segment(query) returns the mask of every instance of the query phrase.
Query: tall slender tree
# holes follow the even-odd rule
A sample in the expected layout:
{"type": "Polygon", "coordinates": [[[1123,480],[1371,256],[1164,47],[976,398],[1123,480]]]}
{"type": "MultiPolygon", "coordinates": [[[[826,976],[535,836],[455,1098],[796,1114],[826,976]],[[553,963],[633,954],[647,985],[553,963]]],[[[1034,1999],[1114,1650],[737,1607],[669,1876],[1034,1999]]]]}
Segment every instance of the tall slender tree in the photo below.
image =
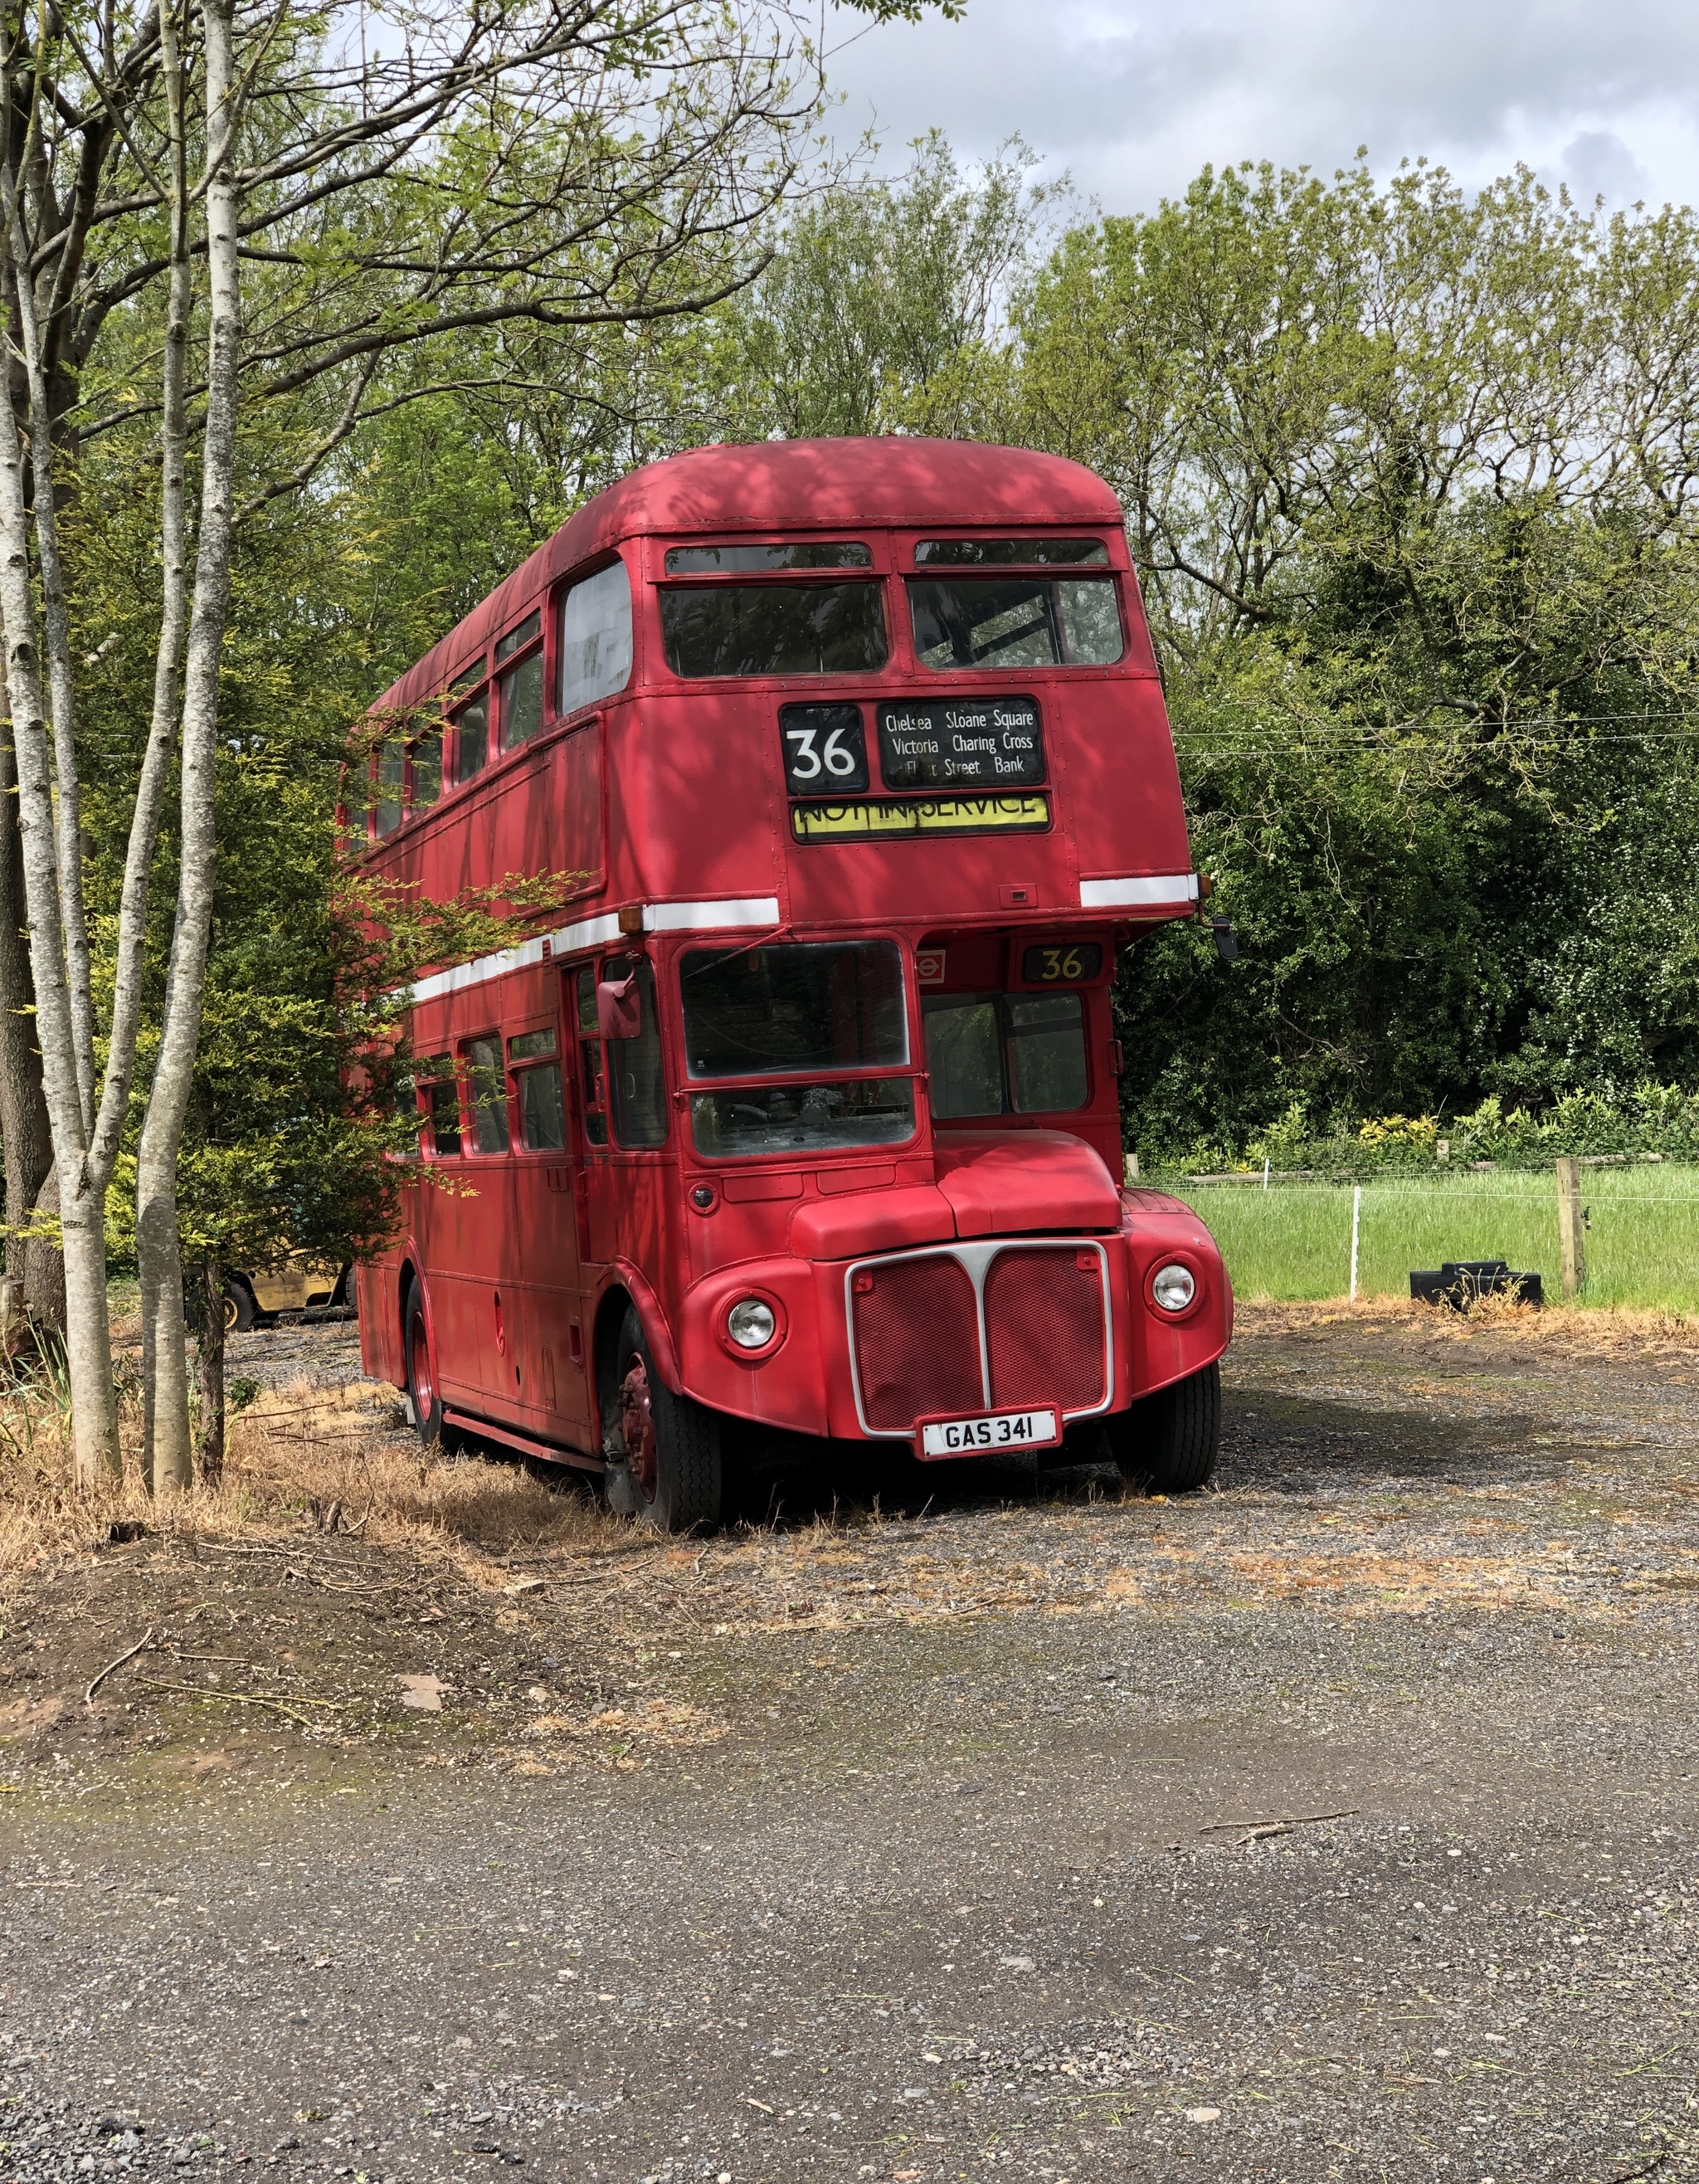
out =
{"type": "MultiPolygon", "coordinates": [[[[76,1472],[92,1481],[119,1460],[105,1297],[104,1201],[133,1089],[148,896],[174,758],[180,787],[173,947],[137,1167],[150,1471],[158,1487],[181,1486],[191,1474],[181,1267],[172,1182],[198,1039],[217,843],[213,800],[232,541],[240,525],[309,487],[328,458],[371,417],[463,382],[457,340],[470,327],[639,326],[699,310],[738,289],[765,262],[760,231],[790,184],[821,83],[786,0],[493,0],[493,5],[369,5],[358,53],[337,14],[307,15],[277,0],[95,0],[71,9],[0,10],[0,292],[12,370],[0,376],[0,594],[18,779],[18,828],[42,1090],[58,1186],[76,1472]],[[61,517],[97,441],[160,467],[153,720],[134,800],[103,1058],[99,1056],[83,886],[76,696],[61,517]]],[[[917,14],[922,0],[864,0],[872,14],[917,14]]]]}

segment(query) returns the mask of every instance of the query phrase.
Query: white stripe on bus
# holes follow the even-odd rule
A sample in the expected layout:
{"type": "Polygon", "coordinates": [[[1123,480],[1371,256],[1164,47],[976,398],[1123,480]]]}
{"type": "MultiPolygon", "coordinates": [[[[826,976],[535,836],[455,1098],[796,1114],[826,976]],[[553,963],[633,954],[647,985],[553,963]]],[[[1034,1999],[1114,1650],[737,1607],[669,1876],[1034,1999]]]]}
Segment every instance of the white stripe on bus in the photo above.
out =
{"type": "MultiPolygon", "coordinates": [[[[546,935],[538,935],[514,947],[421,978],[411,989],[414,1006],[480,984],[545,960],[545,947],[550,956],[565,956],[612,944],[621,937],[617,912],[587,919],[546,935]]],[[[778,925],[778,899],[767,897],[649,905],[643,907],[644,928],[652,931],[722,929],[778,925]]]]}
{"type": "Polygon", "coordinates": [[[1198,900],[1198,877],[1195,873],[1159,877],[1134,877],[1080,880],[1080,901],[1083,908],[1164,905],[1198,900]]]}

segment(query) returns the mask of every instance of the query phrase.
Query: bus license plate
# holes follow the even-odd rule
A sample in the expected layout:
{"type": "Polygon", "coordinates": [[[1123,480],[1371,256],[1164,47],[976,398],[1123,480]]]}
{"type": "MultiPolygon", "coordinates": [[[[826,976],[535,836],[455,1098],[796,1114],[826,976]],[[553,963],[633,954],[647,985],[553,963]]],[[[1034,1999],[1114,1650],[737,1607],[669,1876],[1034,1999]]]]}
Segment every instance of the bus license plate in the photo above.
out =
{"type": "Polygon", "coordinates": [[[1058,1438],[1056,1412],[1047,1408],[927,1424],[922,1430],[922,1456],[930,1457],[970,1454],[981,1451],[1041,1446],[1054,1443],[1058,1438]]]}

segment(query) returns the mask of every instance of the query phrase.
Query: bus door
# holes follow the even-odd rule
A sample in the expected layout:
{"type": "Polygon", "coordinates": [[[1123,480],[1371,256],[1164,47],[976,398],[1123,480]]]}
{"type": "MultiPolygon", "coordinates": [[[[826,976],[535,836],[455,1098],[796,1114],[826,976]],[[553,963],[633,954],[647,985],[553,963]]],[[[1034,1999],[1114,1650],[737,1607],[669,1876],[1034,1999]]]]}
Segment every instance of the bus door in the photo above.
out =
{"type": "Polygon", "coordinates": [[[577,1197],[579,1248],[587,1263],[597,1268],[621,1255],[653,1274],[660,1262],[662,1192],[652,1159],[633,1158],[666,1145],[668,1115],[653,969],[647,959],[615,956],[581,967],[576,975],[573,1012],[579,1050],[578,1086],[582,1145],[577,1197]]]}
{"type": "Polygon", "coordinates": [[[559,1019],[508,1037],[508,1066],[515,1092],[515,1251],[524,1288],[525,1307],[521,1325],[522,1397],[537,1431],[545,1438],[580,1440],[589,1423],[576,1183],[579,1166],[568,1143],[563,1064],[570,1069],[576,1056],[560,1055],[559,1019]]]}
{"type": "MultiPolygon", "coordinates": [[[[500,1035],[493,1032],[460,1042],[455,1061],[465,1108],[458,1122],[462,1152],[453,1191],[434,1193],[426,1271],[436,1324],[438,1375],[450,1400],[468,1401],[511,1414],[522,1393],[522,1368],[519,1331],[525,1308],[517,1283],[510,1275],[515,1197],[506,1079],[500,1035]]],[[[447,1123],[454,1093],[445,1086],[443,1118],[437,1125],[438,1153],[447,1153],[447,1123]]]]}

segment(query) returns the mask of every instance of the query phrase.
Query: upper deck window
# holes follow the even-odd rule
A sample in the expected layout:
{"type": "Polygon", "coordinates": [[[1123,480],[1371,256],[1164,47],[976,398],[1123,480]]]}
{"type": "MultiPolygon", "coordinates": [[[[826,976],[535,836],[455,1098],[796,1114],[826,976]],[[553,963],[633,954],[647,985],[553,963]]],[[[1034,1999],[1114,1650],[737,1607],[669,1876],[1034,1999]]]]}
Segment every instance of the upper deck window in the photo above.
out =
{"type": "Polygon", "coordinates": [[[392,736],[380,747],[376,762],[375,833],[381,838],[396,830],[403,817],[405,749],[404,739],[399,736],[392,736]]]}
{"type": "MultiPolygon", "coordinates": [[[[454,781],[461,785],[474,777],[487,761],[488,691],[481,689],[479,695],[464,705],[453,716],[456,730],[454,781]]],[[[483,684],[486,662],[481,658],[454,680],[449,693],[451,700],[483,684]]]]}
{"type": "Polygon", "coordinates": [[[505,660],[538,635],[540,628],[540,613],[534,610],[512,630],[498,640],[494,649],[494,657],[498,663],[505,660]]]}
{"type": "Polygon", "coordinates": [[[779,582],[750,585],[727,583],[663,589],[660,594],[663,638],[667,663],[682,677],[744,677],[869,671],[883,667],[888,652],[880,584],[874,582],[834,583],[779,582]]]}
{"type": "Polygon", "coordinates": [[[409,746],[409,803],[414,810],[427,808],[437,801],[442,789],[443,727],[440,720],[431,723],[409,746]]]}
{"type": "Polygon", "coordinates": [[[617,561],[572,585],[564,596],[560,608],[559,710],[564,716],[621,690],[628,681],[632,664],[632,614],[629,577],[623,563],[617,561]]]}
{"type": "Polygon", "coordinates": [[[666,554],[665,566],[667,576],[702,573],[774,572],[783,571],[872,567],[872,557],[868,545],[856,542],[803,541],[760,544],[713,544],[670,549],[666,554]]]}
{"type": "Polygon", "coordinates": [[[487,765],[488,755],[488,692],[485,690],[454,716],[456,727],[456,783],[463,784],[475,777],[487,765]]]}
{"type": "Polygon", "coordinates": [[[501,749],[510,751],[539,732],[543,724],[543,660],[542,647],[535,643],[541,631],[540,610],[534,610],[515,628],[496,642],[493,654],[498,663],[512,659],[526,645],[532,647],[498,677],[501,749]]]}
{"type": "Polygon", "coordinates": [[[961,538],[922,541],[915,547],[916,566],[1039,566],[1108,563],[1108,549],[1102,541],[1078,538],[961,538]]]}
{"type": "Polygon", "coordinates": [[[1019,577],[911,580],[907,583],[916,655],[922,666],[935,669],[1008,669],[1054,666],[1103,666],[1122,658],[1124,641],[1112,578],[1106,577],[1050,579],[1019,577]]]}

